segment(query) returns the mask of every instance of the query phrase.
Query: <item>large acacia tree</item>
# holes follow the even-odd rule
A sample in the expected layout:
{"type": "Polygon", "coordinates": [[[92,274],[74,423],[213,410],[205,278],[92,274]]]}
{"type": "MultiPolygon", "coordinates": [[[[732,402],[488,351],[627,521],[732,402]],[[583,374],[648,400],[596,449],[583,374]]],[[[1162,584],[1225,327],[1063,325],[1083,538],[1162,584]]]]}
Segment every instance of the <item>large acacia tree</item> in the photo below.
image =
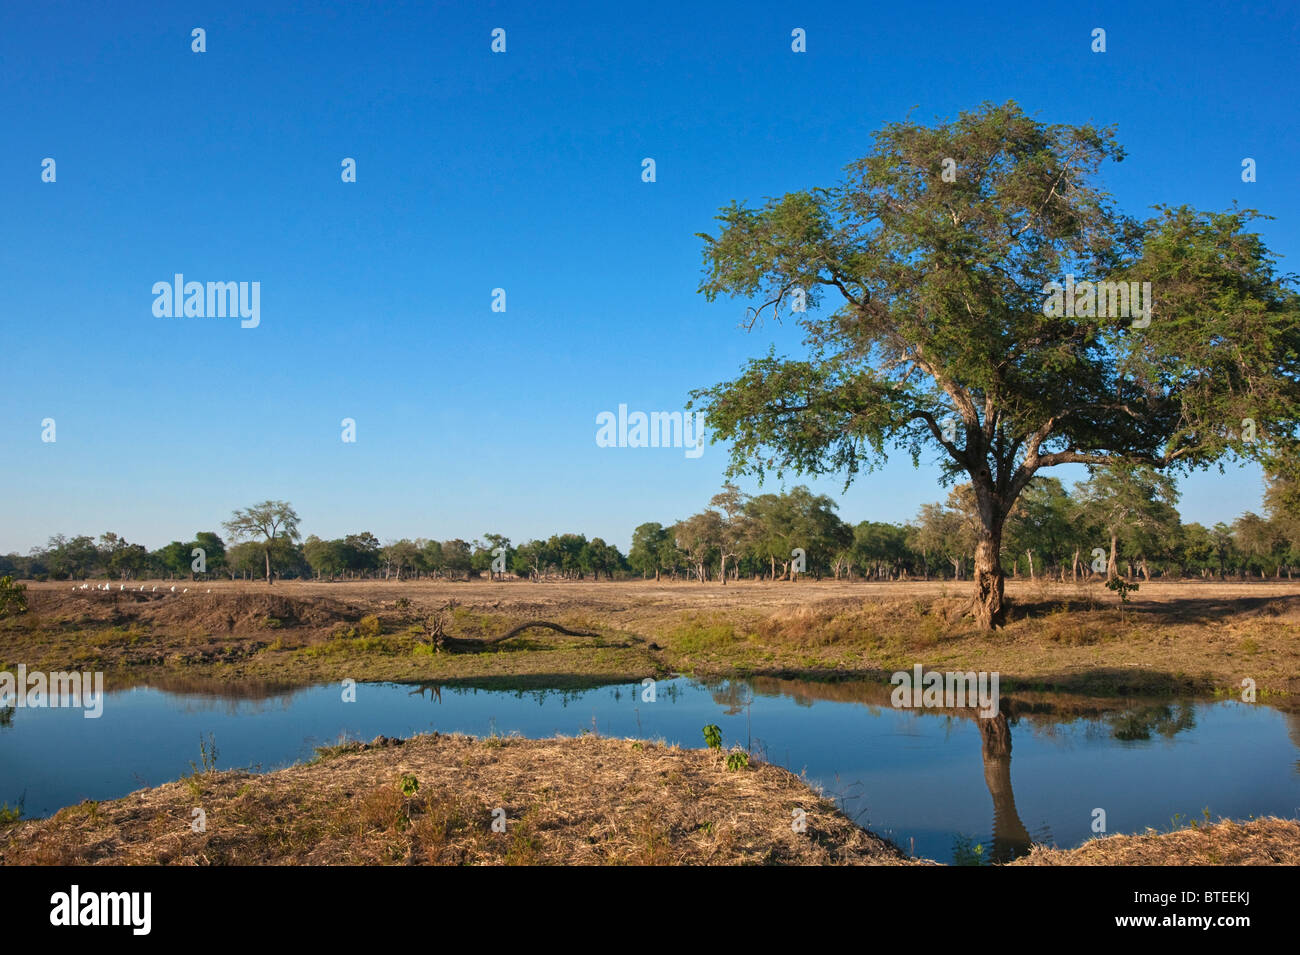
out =
{"type": "Polygon", "coordinates": [[[878,131],[870,155],[849,165],[840,185],[784,195],[753,209],[734,201],[720,211],[718,236],[703,234],[706,298],[728,295],[749,299],[748,323],[807,305],[799,320],[806,332],[806,357],[752,359],[735,380],[695,392],[715,439],[731,440],[731,473],[843,473],[847,482],[884,461],[888,450],[906,450],[917,464],[926,448],[939,450],[946,479],[970,479],[982,526],[975,552],[975,617],[991,630],[1004,620],[1003,575],[999,555],[1004,523],[1018,496],[1040,470],[1063,464],[1144,464],[1168,470],[1203,468],[1227,456],[1286,457],[1294,443],[1300,358],[1297,295],[1258,235],[1249,231],[1254,211],[1204,212],[1160,206],[1143,221],[1122,214],[1096,182],[1101,165],[1124,157],[1111,128],[1042,124],[1009,103],[983,107],[932,127],[904,121],[878,131]],[[1154,304],[1148,325],[1125,316],[1098,317],[1082,303],[1073,317],[1045,307],[1047,284],[1069,275],[1079,280],[1150,282],[1154,304]]]}

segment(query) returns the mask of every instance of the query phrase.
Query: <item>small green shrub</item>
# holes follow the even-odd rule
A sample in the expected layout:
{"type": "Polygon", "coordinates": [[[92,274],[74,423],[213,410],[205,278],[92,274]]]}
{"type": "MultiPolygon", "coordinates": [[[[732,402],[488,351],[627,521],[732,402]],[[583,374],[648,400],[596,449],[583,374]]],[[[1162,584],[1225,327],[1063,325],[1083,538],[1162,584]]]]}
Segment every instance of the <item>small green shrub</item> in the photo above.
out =
{"type": "Polygon", "coordinates": [[[706,743],[709,749],[717,750],[721,748],[722,736],[720,728],[715,724],[709,724],[704,727],[702,731],[706,743]]]}
{"type": "Polygon", "coordinates": [[[738,771],[748,768],[750,759],[749,753],[742,750],[738,750],[731,753],[727,756],[726,764],[729,771],[738,771]]]}
{"type": "Polygon", "coordinates": [[[382,633],[382,625],[379,619],[376,615],[366,615],[361,618],[358,627],[361,636],[366,637],[379,637],[382,633]]]}
{"type": "Polygon", "coordinates": [[[1119,576],[1115,576],[1107,580],[1105,586],[1110,590],[1117,593],[1120,599],[1122,605],[1127,605],[1129,594],[1140,590],[1140,585],[1135,582],[1130,582],[1119,576]]]}
{"type": "Polygon", "coordinates": [[[964,835],[959,835],[954,839],[953,854],[953,866],[980,866],[986,863],[985,854],[985,848],[982,843],[975,843],[972,838],[964,835]]]}
{"type": "Polygon", "coordinates": [[[21,584],[15,584],[11,576],[0,577],[0,618],[13,615],[17,615],[27,612],[26,587],[21,584]]]}
{"type": "Polygon", "coordinates": [[[192,769],[195,774],[215,772],[219,752],[216,746],[214,734],[209,733],[206,741],[200,735],[200,747],[201,765],[197,765],[191,760],[192,769]]]}

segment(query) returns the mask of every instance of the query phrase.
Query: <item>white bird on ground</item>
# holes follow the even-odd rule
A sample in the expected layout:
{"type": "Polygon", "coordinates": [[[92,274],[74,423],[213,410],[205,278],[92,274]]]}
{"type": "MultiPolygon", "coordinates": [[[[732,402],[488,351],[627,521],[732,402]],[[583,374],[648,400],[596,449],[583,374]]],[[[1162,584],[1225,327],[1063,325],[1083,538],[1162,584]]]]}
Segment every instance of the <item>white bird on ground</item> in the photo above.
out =
{"type": "Polygon", "coordinates": [[[124,585],[120,584],[119,587],[119,591],[123,591],[124,589],[124,585]]]}
{"type": "Polygon", "coordinates": [[[185,588],[183,591],[183,593],[188,593],[188,588],[185,588]]]}
{"type": "Polygon", "coordinates": [[[151,592],[156,592],[157,588],[157,587],[155,584],[152,588],[151,592]]]}
{"type": "Polygon", "coordinates": [[[176,587],[173,585],[170,589],[172,593],[175,593],[176,591],[176,587]]]}

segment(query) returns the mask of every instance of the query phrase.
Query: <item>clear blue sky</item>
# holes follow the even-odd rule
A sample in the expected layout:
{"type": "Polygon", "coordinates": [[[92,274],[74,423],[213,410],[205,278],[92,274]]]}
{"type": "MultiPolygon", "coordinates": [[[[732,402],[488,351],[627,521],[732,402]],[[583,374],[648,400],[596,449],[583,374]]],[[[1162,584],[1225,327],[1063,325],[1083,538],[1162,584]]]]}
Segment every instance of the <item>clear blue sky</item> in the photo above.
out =
{"type": "MultiPolygon", "coordinates": [[[[880,125],[912,115],[924,121],[1011,98],[1046,122],[1115,122],[1130,157],[1103,175],[1127,212],[1165,201],[1218,210],[1237,200],[1276,216],[1263,230],[1287,269],[1299,271],[1297,13],[1289,5],[1165,4],[538,3],[247,4],[7,3],[0,14],[0,436],[5,490],[0,502],[0,552],[24,551],[55,534],[116,532],[152,548],[218,526],[237,507],[271,497],[293,501],[308,533],[447,538],[500,530],[518,541],[563,530],[602,536],[624,549],[637,523],[679,519],[701,508],[720,485],[727,455],[717,444],[692,461],[679,450],[597,448],[595,418],[603,410],[680,410],[690,390],[731,377],[749,355],[799,348],[796,328],[738,329],[744,304],[699,296],[701,241],[720,205],[835,182],[880,125]],[[236,319],[155,318],[151,286],[180,272],[194,281],[261,281],[261,327],[241,330],[236,319]],[[207,29],[207,53],[191,53],[191,28],[207,29]],[[1258,183],[1241,183],[1240,161],[1257,159],[1258,183]],[[492,28],[507,30],[507,53],[489,52],[492,28]],[[1090,52],[1092,28],[1107,29],[1107,53],[1090,52]],[[342,158],[357,159],[357,183],[340,182],[342,158]],[[790,52],[792,28],[806,29],[808,53],[790,52]],[[357,443],[340,441],[342,418],[357,420],[357,443]],[[642,158],[657,160],[657,183],[641,182],[642,158]],[[57,442],[41,443],[41,419],[56,419],[57,442]],[[57,182],[40,182],[43,158],[57,160],[57,182]],[[494,287],[507,290],[507,312],[489,310],[494,287]]],[[[903,520],[942,495],[935,469],[899,457],[840,496],[840,481],[810,482],[840,499],[844,519],[903,520]]],[[[1213,523],[1259,507],[1261,475],[1253,468],[1184,481],[1183,517],[1213,523]]]]}

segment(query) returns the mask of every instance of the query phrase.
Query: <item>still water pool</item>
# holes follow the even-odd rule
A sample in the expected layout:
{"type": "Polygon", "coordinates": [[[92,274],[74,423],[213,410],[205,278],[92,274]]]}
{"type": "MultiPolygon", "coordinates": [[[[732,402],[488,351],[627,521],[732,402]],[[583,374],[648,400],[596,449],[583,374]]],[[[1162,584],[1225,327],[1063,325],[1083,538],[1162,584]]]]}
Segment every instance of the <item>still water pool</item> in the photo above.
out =
{"type": "Polygon", "coordinates": [[[708,684],[682,678],[658,682],[652,703],[637,683],[580,690],[510,690],[383,683],[357,685],[355,702],[345,702],[338,684],[252,697],[142,687],[108,693],[101,719],[86,719],[75,709],[17,709],[0,716],[0,803],[22,803],[25,816],[44,816],[83,799],[107,800],[184,776],[200,758],[198,741],[211,735],[219,751],[218,767],[266,771],[312,757],[314,747],[340,741],[436,731],[540,737],[589,731],[609,736],[660,739],[690,747],[703,747],[702,726],[720,725],[727,748],[736,743],[820,786],[855,820],[918,854],[946,862],[958,858],[1006,859],[1024,850],[1031,839],[1070,848],[1090,838],[1096,809],[1104,809],[1107,832],[1131,832],[1204,817],[1300,816],[1300,716],[1244,703],[1183,700],[1083,701],[1038,694],[1031,700],[1011,700],[1009,719],[981,721],[973,713],[897,710],[889,706],[888,687],[852,683],[824,684],[764,678],[708,684]]]}

